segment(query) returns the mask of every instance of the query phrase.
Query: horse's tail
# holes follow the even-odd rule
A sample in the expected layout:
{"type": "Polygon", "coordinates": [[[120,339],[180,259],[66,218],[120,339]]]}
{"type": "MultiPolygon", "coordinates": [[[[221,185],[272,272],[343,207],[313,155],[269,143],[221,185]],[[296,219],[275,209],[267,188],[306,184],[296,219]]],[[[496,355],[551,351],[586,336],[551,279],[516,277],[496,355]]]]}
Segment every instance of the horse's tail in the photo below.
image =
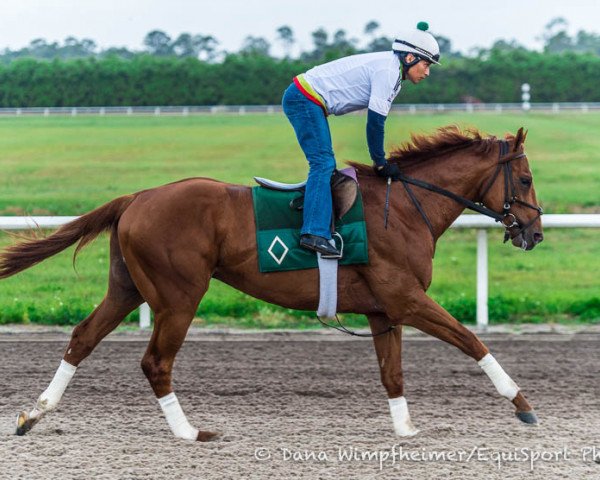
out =
{"type": "Polygon", "coordinates": [[[74,262],[78,252],[101,233],[112,228],[135,197],[134,195],[127,195],[118,198],[62,226],[55,232],[46,238],[25,240],[7,248],[0,254],[0,279],[11,276],[24,270],[60,252],[79,241],[73,257],[74,262]]]}

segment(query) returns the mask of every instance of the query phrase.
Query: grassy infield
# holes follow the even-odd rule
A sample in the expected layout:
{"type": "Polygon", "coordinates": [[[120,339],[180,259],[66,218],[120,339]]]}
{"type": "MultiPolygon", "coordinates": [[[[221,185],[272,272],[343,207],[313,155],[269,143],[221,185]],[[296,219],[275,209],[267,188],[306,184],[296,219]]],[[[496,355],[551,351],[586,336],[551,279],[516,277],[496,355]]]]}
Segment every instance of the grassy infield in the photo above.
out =
{"type": "MultiPolygon", "coordinates": [[[[104,118],[22,118],[0,119],[1,172],[0,181],[0,215],[79,215],[117,196],[190,176],[206,176],[250,185],[253,174],[295,183],[306,175],[306,166],[290,126],[281,115],[239,116],[104,118]]],[[[525,253],[502,243],[500,231],[490,232],[490,321],[600,321],[600,244],[597,230],[553,230],[546,230],[546,241],[532,252],[525,253]]],[[[386,132],[388,148],[407,139],[410,132],[430,132],[438,126],[456,123],[499,135],[523,125],[529,129],[527,148],[539,198],[547,213],[600,212],[600,171],[596,157],[600,149],[600,114],[583,114],[559,114],[394,115],[389,119],[386,132]]],[[[17,276],[0,282],[0,322],[77,323],[104,297],[108,264],[107,239],[102,237],[79,257],[76,275],[71,266],[72,249],[17,276]]],[[[473,322],[475,313],[475,231],[449,231],[438,244],[431,295],[462,321],[473,322]]],[[[271,327],[308,327],[317,324],[310,314],[286,311],[255,300],[214,281],[199,310],[200,323],[271,327]]],[[[350,159],[368,161],[364,136],[364,115],[335,118],[330,121],[338,164],[350,159]]],[[[362,318],[345,317],[351,324],[364,325],[362,318]]],[[[0,247],[11,242],[7,235],[0,235],[0,247]]]]}

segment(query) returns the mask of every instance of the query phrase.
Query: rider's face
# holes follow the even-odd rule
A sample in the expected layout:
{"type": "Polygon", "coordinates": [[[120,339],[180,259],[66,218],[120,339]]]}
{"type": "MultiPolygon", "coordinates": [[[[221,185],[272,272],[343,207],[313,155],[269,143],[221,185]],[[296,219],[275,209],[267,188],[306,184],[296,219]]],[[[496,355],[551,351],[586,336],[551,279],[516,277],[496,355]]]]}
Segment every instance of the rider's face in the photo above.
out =
{"type": "MultiPolygon", "coordinates": [[[[409,80],[414,84],[418,83],[429,76],[431,63],[425,60],[420,60],[417,64],[413,65],[408,71],[406,75],[409,80]]],[[[411,61],[412,53],[407,56],[407,61],[411,61]]]]}

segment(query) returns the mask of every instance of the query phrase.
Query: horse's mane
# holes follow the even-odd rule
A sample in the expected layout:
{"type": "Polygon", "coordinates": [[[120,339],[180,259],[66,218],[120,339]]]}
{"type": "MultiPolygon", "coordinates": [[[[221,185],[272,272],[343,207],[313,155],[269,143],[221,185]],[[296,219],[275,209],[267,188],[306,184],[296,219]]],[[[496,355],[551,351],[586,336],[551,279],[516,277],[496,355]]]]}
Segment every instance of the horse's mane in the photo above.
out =
{"type": "MultiPolygon", "coordinates": [[[[471,149],[474,153],[483,155],[490,153],[498,139],[494,136],[483,135],[476,129],[469,129],[462,131],[456,124],[439,128],[433,135],[417,134],[411,134],[411,140],[403,143],[398,147],[391,151],[388,161],[407,168],[419,163],[462,149],[471,149]]],[[[374,173],[370,165],[354,162],[347,163],[357,169],[359,173],[368,175],[374,173]]]]}

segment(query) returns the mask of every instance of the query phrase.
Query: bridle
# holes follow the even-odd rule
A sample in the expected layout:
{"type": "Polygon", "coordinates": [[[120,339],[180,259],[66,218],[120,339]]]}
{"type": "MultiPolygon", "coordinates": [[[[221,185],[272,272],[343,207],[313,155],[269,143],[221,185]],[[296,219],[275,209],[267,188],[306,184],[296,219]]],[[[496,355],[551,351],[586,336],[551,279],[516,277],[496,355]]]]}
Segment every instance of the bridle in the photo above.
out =
{"type": "Polygon", "coordinates": [[[503,139],[500,143],[499,161],[496,170],[481,194],[479,198],[483,198],[492,187],[499,175],[502,169],[504,172],[504,200],[502,218],[492,217],[503,224],[505,231],[504,242],[517,237],[530,227],[543,213],[542,208],[523,201],[518,198],[512,173],[512,161],[518,159],[525,157],[525,153],[509,154],[509,143],[503,139]],[[514,214],[510,212],[511,208],[515,203],[537,211],[538,213],[535,217],[523,226],[519,222],[514,214]],[[519,229],[514,233],[509,232],[513,227],[519,229]]]}
{"type": "MultiPolygon", "coordinates": [[[[542,208],[523,201],[518,198],[512,173],[512,161],[526,157],[525,152],[510,152],[509,142],[505,140],[499,140],[499,160],[493,175],[487,183],[479,197],[483,199],[495,183],[502,171],[504,175],[504,201],[502,214],[497,212],[484,205],[482,201],[475,202],[460,196],[450,191],[424,181],[401,174],[398,178],[402,183],[410,198],[426,224],[435,242],[435,236],[432,225],[421,205],[409,185],[414,185],[452,199],[469,209],[489,217],[502,224],[505,229],[504,242],[517,237],[533,225],[538,218],[543,214],[542,208]],[[514,213],[510,210],[515,203],[532,209],[538,212],[536,216],[523,226],[514,213]]],[[[386,213],[386,225],[387,223],[387,211],[386,213]]]]}

